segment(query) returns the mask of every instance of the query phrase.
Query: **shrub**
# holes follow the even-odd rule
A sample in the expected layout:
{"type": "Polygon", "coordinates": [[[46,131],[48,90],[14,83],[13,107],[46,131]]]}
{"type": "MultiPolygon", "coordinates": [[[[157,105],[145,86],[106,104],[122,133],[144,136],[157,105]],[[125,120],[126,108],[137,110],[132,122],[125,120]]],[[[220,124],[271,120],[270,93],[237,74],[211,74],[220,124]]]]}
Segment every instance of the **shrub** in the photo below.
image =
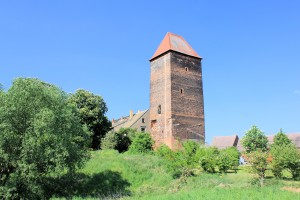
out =
{"type": "Polygon", "coordinates": [[[105,136],[101,141],[101,149],[105,150],[106,149],[113,149],[117,150],[121,153],[127,151],[128,151],[129,147],[131,144],[134,137],[137,132],[137,130],[136,129],[128,128],[122,128],[118,131],[112,131],[108,132],[105,136]]]}
{"type": "Polygon", "coordinates": [[[283,169],[287,169],[292,175],[293,178],[296,179],[300,177],[300,155],[299,151],[295,146],[294,144],[289,144],[285,145],[280,145],[282,146],[276,145],[272,146],[271,151],[272,159],[271,168],[273,173],[275,177],[280,178],[281,178],[283,169]]]}
{"type": "Polygon", "coordinates": [[[230,147],[225,149],[220,150],[220,152],[217,157],[217,165],[219,169],[220,172],[226,173],[229,169],[233,169],[237,167],[239,163],[239,155],[240,157],[238,150],[234,147],[230,147]]]}
{"type": "Polygon", "coordinates": [[[183,143],[182,149],[176,151],[172,151],[167,145],[162,145],[156,150],[156,154],[163,158],[167,161],[167,165],[168,169],[172,174],[174,178],[183,177],[183,181],[185,178],[194,174],[194,170],[198,167],[199,159],[199,154],[197,153],[200,147],[199,144],[193,141],[187,141],[183,143]]]}
{"type": "Polygon", "coordinates": [[[129,151],[133,153],[147,153],[153,150],[153,146],[154,142],[149,133],[137,132],[133,138],[132,142],[129,148],[129,151]]]}
{"type": "Polygon", "coordinates": [[[101,139],[101,149],[104,150],[112,149],[116,149],[117,143],[116,133],[113,131],[111,131],[107,133],[104,138],[101,139]]]}
{"type": "Polygon", "coordinates": [[[219,154],[219,150],[215,147],[201,147],[198,151],[198,155],[200,163],[201,168],[205,171],[210,173],[214,173],[216,169],[217,165],[217,158],[219,154]]]}

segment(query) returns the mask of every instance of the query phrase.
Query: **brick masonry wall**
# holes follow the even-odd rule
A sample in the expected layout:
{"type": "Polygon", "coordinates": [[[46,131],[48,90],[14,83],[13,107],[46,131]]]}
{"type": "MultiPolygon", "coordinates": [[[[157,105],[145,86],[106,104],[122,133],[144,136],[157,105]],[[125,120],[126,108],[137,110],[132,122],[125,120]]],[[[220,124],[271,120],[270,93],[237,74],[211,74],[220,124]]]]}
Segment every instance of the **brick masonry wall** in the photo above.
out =
{"type": "Polygon", "coordinates": [[[189,139],[200,140],[204,141],[205,135],[204,112],[203,92],[202,81],[202,72],[201,59],[188,56],[175,52],[171,52],[171,86],[172,111],[173,125],[172,133],[182,140],[189,139]]]}
{"type": "Polygon", "coordinates": [[[151,61],[150,90],[150,131],[153,138],[156,142],[155,146],[159,146],[164,143],[173,149],[180,148],[180,143],[176,140],[184,140],[189,139],[200,140],[204,140],[205,135],[204,130],[204,110],[203,97],[202,80],[201,59],[188,56],[175,52],[168,52],[168,53],[151,61]],[[158,114],[158,110],[159,104],[161,107],[161,114],[158,114]]]}

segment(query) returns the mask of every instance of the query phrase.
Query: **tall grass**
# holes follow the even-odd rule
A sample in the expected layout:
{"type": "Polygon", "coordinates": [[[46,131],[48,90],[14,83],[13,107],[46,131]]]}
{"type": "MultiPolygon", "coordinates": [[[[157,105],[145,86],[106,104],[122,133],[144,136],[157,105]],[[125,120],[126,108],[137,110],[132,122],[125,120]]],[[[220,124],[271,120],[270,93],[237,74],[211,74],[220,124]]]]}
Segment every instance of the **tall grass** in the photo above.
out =
{"type": "Polygon", "coordinates": [[[80,188],[83,191],[93,191],[90,195],[87,193],[83,195],[80,192],[74,193],[73,199],[123,199],[127,200],[134,199],[157,199],[161,200],[174,199],[220,199],[224,200],[229,199],[284,199],[300,199],[300,194],[282,190],[284,186],[300,187],[300,182],[289,180],[277,180],[270,176],[267,178],[265,187],[261,188],[254,184],[252,176],[248,172],[247,167],[240,167],[237,173],[229,173],[225,175],[219,174],[212,174],[202,173],[198,176],[190,177],[186,180],[177,179],[173,179],[170,173],[166,169],[164,160],[154,155],[140,155],[120,154],[116,151],[109,150],[105,151],[94,151],[91,158],[83,169],[77,172],[91,178],[81,187],[94,187],[95,190],[80,188]],[[104,189],[95,189],[98,187],[104,187],[104,189]]]}

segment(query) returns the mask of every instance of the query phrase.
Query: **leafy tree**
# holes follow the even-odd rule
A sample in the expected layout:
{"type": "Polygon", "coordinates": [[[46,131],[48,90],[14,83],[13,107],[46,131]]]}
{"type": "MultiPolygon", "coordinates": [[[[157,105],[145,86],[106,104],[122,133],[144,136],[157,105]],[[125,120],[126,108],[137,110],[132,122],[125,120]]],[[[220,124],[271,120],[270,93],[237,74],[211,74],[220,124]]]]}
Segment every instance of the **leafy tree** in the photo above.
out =
{"type": "Polygon", "coordinates": [[[66,94],[55,86],[36,79],[26,78],[19,78],[14,81],[12,86],[5,94],[0,105],[0,199],[44,199],[43,180],[51,174],[52,176],[56,175],[58,176],[66,172],[74,172],[77,167],[83,166],[84,162],[88,157],[88,153],[85,141],[89,139],[88,131],[80,123],[76,113],[76,109],[68,104],[66,94]]]}
{"type": "Polygon", "coordinates": [[[296,179],[300,177],[300,153],[299,151],[294,144],[290,143],[290,144],[277,145],[273,145],[271,148],[272,161],[271,164],[271,170],[275,177],[280,178],[282,177],[282,172],[285,168],[286,169],[291,173],[293,178],[296,179]]]}
{"type": "Polygon", "coordinates": [[[257,126],[253,126],[249,131],[248,130],[242,140],[243,147],[244,147],[247,153],[261,149],[262,151],[266,151],[267,150],[268,140],[266,136],[264,134],[257,126]]]}
{"type": "Polygon", "coordinates": [[[280,131],[275,135],[273,144],[271,146],[271,153],[272,157],[271,168],[273,175],[277,178],[281,178],[282,176],[282,171],[286,168],[287,168],[289,161],[292,161],[293,157],[289,156],[288,155],[292,153],[293,149],[295,148],[291,141],[284,132],[283,132],[281,128],[280,131]]]}
{"type": "Polygon", "coordinates": [[[217,159],[219,154],[219,150],[215,147],[201,147],[197,153],[199,157],[200,163],[201,168],[206,172],[213,173],[215,173],[217,165],[217,159]]]}
{"type": "Polygon", "coordinates": [[[274,146],[279,146],[288,145],[292,143],[290,139],[287,136],[282,130],[281,128],[280,130],[274,137],[273,146],[276,145],[274,146]]]}
{"type": "Polygon", "coordinates": [[[92,133],[91,138],[92,136],[92,141],[90,145],[91,148],[95,149],[99,149],[101,140],[105,135],[111,128],[111,123],[105,115],[105,114],[108,110],[106,104],[102,98],[102,97],[94,94],[88,91],[82,89],[78,89],[75,94],[72,94],[69,98],[69,102],[73,104],[77,107],[79,114],[81,123],[87,126],[89,131],[92,133]]]}
{"type": "Polygon", "coordinates": [[[225,149],[220,150],[218,155],[217,158],[217,165],[219,169],[219,171],[225,173],[230,169],[234,169],[238,166],[239,162],[239,155],[240,157],[238,150],[234,147],[230,147],[225,149]]]}
{"type": "Polygon", "coordinates": [[[117,137],[115,132],[113,131],[108,131],[110,132],[106,133],[105,137],[101,139],[101,149],[103,150],[116,149],[117,143],[117,137]]]}
{"type": "Polygon", "coordinates": [[[258,151],[251,151],[251,152],[247,154],[248,160],[251,165],[252,170],[257,176],[257,178],[261,187],[264,185],[265,176],[269,161],[269,153],[260,149],[256,150],[258,151]]]}
{"type": "Polygon", "coordinates": [[[154,142],[149,133],[139,132],[137,132],[133,138],[132,142],[129,148],[129,151],[135,153],[147,153],[153,150],[153,146],[154,142]]]}
{"type": "Polygon", "coordinates": [[[122,128],[118,131],[111,131],[106,134],[104,138],[102,138],[101,143],[101,149],[113,149],[117,150],[121,153],[127,151],[128,151],[129,147],[131,144],[134,137],[137,132],[137,130],[132,128],[122,128]]]}

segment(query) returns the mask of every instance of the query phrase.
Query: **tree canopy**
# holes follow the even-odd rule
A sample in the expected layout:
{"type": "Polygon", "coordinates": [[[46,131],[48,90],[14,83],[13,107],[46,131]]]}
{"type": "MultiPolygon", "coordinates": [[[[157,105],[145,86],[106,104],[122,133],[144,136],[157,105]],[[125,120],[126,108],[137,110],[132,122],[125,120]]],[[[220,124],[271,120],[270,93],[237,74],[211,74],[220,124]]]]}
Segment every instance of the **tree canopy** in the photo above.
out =
{"type": "Polygon", "coordinates": [[[284,145],[288,145],[292,143],[290,139],[287,136],[282,130],[281,128],[280,130],[274,137],[273,145],[280,146],[284,145]]]}
{"type": "Polygon", "coordinates": [[[246,132],[244,137],[242,138],[242,142],[243,146],[248,153],[260,149],[263,151],[267,150],[268,140],[264,133],[256,126],[252,126],[252,128],[248,131],[246,132]]]}
{"type": "Polygon", "coordinates": [[[87,126],[89,131],[91,132],[91,136],[92,140],[90,147],[94,149],[99,149],[101,140],[105,135],[111,128],[111,123],[105,115],[108,110],[106,104],[101,96],[92,93],[82,89],[78,89],[75,94],[72,94],[69,98],[69,102],[75,105],[78,110],[81,123],[87,126]]]}
{"type": "Polygon", "coordinates": [[[76,109],[69,104],[67,95],[61,90],[55,86],[41,81],[37,79],[27,78],[17,78],[13,83],[10,89],[2,95],[0,107],[0,198],[19,199],[43,199],[43,180],[51,174],[59,175],[66,172],[73,172],[77,167],[81,167],[88,156],[88,152],[86,147],[86,142],[89,138],[88,131],[82,126],[76,113],[76,109]]]}

